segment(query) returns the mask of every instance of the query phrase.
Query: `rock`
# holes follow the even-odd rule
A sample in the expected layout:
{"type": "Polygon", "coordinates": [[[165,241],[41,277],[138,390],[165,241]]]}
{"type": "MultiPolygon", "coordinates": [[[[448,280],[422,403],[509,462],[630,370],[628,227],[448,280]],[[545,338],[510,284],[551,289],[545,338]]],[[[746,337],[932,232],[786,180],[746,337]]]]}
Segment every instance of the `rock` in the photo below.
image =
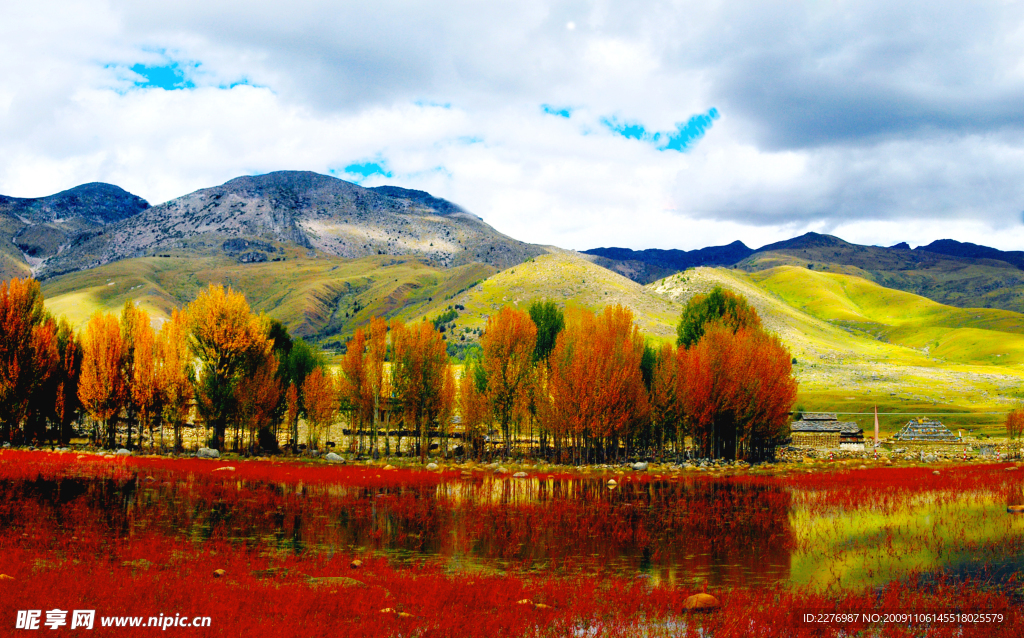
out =
{"type": "Polygon", "coordinates": [[[528,476],[527,473],[521,471],[514,474],[513,473],[513,478],[525,478],[528,476]]]}
{"type": "Polygon", "coordinates": [[[498,467],[494,469],[494,473],[497,474],[508,474],[509,470],[506,468],[502,466],[498,466],[498,467]]]}
{"type": "Polygon", "coordinates": [[[359,559],[355,559],[349,563],[351,564],[349,565],[351,569],[359,569],[363,566],[363,562],[359,559]]]}
{"type": "Polygon", "coordinates": [[[219,578],[225,576],[226,574],[225,570],[221,569],[217,569],[213,572],[215,577],[219,578]]]}
{"type": "Polygon", "coordinates": [[[432,463],[427,464],[425,469],[429,471],[435,471],[439,469],[439,468],[438,464],[432,462],[432,463]]]}
{"type": "Polygon", "coordinates": [[[936,475],[940,475],[940,472],[937,470],[936,470],[932,472],[934,473],[932,474],[936,475]]]}
{"type": "Polygon", "coordinates": [[[111,454],[108,454],[103,456],[104,459],[111,459],[115,458],[115,456],[111,454]]]}
{"type": "Polygon", "coordinates": [[[0,574],[0,580],[13,580],[15,579],[11,576],[6,574],[0,574]]]}
{"type": "Polygon", "coordinates": [[[536,603],[534,606],[535,609],[542,610],[553,609],[553,607],[545,604],[543,603],[536,603]]]}
{"type": "Polygon", "coordinates": [[[213,472],[228,471],[235,471],[236,468],[233,466],[223,466],[217,468],[213,470],[213,472]]]}
{"type": "Polygon", "coordinates": [[[334,452],[330,452],[324,457],[328,462],[337,463],[345,463],[344,458],[334,452]]]}
{"type": "Polygon", "coordinates": [[[685,599],[683,603],[683,611],[710,611],[720,607],[720,603],[717,598],[709,594],[703,593],[697,593],[685,599]]]}
{"type": "Polygon", "coordinates": [[[124,448],[119,448],[114,454],[117,456],[127,456],[132,455],[130,451],[124,448]]]}
{"type": "Polygon", "coordinates": [[[196,453],[196,458],[211,459],[217,459],[221,456],[218,450],[209,448],[200,448],[196,453]]]}
{"type": "Polygon", "coordinates": [[[1024,513],[1024,505],[1007,505],[1007,513],[1024,513]]]}
{"type": "Polygon", "coordinates": [[[631,465],[632,469],[636,471],[646,471],[650,465],[646,462],[638,462],[631,465]]]}
{"type": "Polygon", "coordinates": [[[394,470],[397,469],[393,466],[389,464],[384,467],[383,470],[394,470]]]}
{"type": "Polygon", "coordinates": [[[617,486],[617,481],[614,479],[609,479],[607,483],[608,486],[611,487],[617,486]]]}
{"type": "Polygon", "coordinates": [[[532,605],[534,604],[532,600],[528,599],[522,599],[518,601],[517,600],[516,604],[521,605],[532,605]]]}
{"type": "Polygon", "coordinates": [[[461,476],[464,477],[472,477],[472,473],[468,471],[463,470],[461,473],[461,476]]]}

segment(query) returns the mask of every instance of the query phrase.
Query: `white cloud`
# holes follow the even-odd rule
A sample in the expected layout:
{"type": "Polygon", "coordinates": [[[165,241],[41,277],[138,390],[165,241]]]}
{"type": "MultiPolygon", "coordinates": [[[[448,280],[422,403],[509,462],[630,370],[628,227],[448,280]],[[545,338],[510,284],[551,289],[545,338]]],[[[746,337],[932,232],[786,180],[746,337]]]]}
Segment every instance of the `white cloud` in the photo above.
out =
{"type": "Polygon", "coordinates": [[[953,237],[1019,249],[1024,207],[1024,134],[1021,9],[1009,3],[895,5],[891,3],[839,2],[806,7],[792,3],[551,2],[447,3],[444,8],[409,1],[367,3],[151,2],[43,0],[3,4],[0,18],[0,194],[38,197],[93,180],[115,183],[155,203],[241,175],[282,169],[339,170],[354,162],[384,160],[394,177],[366,179],[430,191],[468,208],[502,231],[525,240],[577,248],[612,245],[688,249],[742,239],[752,247],[811,230],[837,233],[851,240],[882,244],[953,237]],[[716,106],[723,115],[689,153],[659,152],[647,144],[618,137],[599,123],[610,115],[662,131],[716,106]],[[188,71],[195,90],[134,89],[132,64],[159,65],[173,61],[199,66],[188,71]],[[569,119],[543,113],[541,103],[573,108],[569,119]]]}

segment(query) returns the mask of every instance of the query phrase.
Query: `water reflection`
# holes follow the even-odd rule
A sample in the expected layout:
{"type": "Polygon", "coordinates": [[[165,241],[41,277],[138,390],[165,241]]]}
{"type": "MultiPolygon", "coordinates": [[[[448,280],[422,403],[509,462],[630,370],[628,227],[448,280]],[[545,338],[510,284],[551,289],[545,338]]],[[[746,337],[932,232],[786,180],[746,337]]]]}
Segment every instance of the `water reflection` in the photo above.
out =
{"type": "Polygon", "coordinates": [[[439,556],[457,570],[503,570],[508,568],[565,572],[612,572],[672,583],[706,580],[712,586],[788,581],[794,537],[790,519],[790,492],[775,486],[724,481],[625,481],[612,491],[602,479],[540,477],[528,479],[484,478],[448,481],[429,486],[373,488],[332,485],[288,485],[234,481],[160,480],[151,478],[38,480],[0,483],[0,496],[8,502],[31,501],[66,535],[116,537],[153,532],[187,538],[197,542],[215,538],[287,552],[377,550],[407,561],[439,556]]]}

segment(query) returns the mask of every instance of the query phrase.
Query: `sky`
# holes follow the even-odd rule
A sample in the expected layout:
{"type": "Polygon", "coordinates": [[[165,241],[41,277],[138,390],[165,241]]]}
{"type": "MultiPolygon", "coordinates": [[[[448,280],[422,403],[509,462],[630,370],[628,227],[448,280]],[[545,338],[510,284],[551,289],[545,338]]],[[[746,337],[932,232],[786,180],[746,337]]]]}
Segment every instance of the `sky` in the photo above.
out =
{"type": "Polygon", "coordinates": [[[604,246],[692,249],[742,240],[752,248],[814,230],[866,245],[923,244],[945,237],[1010,250],[1024,250],[1024,2],[780,0],[701,2],[482,0],[414,2],[179,0],[161,3],[114,0],[7,0],[0,4],[0,194],[21,197],[45,196],[86,182],[111,182],[155,204],[241,176],[281,170],[311,170],[368,186],[391,184],[449,199],[516,239],[580,250],[604,246]]]}

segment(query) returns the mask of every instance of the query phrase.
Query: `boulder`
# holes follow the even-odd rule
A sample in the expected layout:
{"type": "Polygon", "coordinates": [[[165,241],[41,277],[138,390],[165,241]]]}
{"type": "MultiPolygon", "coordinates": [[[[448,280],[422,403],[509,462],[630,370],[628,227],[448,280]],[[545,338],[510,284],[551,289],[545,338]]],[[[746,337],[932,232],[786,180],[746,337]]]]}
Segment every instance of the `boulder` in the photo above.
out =
{"type": "Polygon", "coordinates": [[[349,563],[351,564],[349,565],[351,569],[359,569],[363,566],[363,562],[359,559],[355,559],[349,563]]]}
{"type": "Polygon", "coordinates": [[[344,458],[334,452],[330,452],[325,456],[325,460],[329,462],[336,463],[345,463],[344,458]]]}
{"type": "Polygon", "coordinates": [[[224,466],[216,468],[212,471],[215,472],[220,472],[222,471],[227,472],[231,472],[235,471],[236,468],[233,466],[224,466]]]}
{"type": "Polygon", "coordinates": [[[709,594],[703,593],[697,593],[685,599],[683,603],[683,611],[710,611],[720,607],[720,603],[717,598],[709,594]]]}
{"type": "Polygon", "coordinates": [[[392,465],[388,464],[382,469],[385,470],[395,470],[396,468],[392,465]]]}
{"type": "Polygon", "coordinates": [[[426,465],[426,469],[429,471],[435,471],[439,469],[439,468],[438,464],[432,462],[426,465]]]}
{"type": "Polygon", "coordinates": [[[218,450],[209,448],[200,448],[196,453],[196,458],[211,459],[217,459],[221,456],[218,450]]]}
{"type": "Polygon", "coordinates": [[[226,574],[225,570],[221,569],[217,569],[213,571],[214,577],[219,578],[225,576],[226,574]]]}
{"type": "Polygon", "coordinates": [[[117,456],[130,456],[131,452],[128,450],[124,448],[119,448],[114,454],[117,456]]]}
{"type": "Polygon", "coordinates": [[[497,474],[508,474],[509,470],[507,468],[500,466],[499,466],[494,469],[494,473],[497,474]]]}
{"type": "Polygon", "coordinates": [[[527,473],[520,471],[513,474],[513,478],[527,478],[527,473]]]}
{"type": "Polygon", "coordinates": [[[631,465],[632,469],[636,471],[646,471],[650,465],[646,462],[638,462],[631,465]]]}
{"type": "Polygon", "coordinates": [[[1024,505],[1007,505],[1007,513],[1024,513],[1024,505]]]}

